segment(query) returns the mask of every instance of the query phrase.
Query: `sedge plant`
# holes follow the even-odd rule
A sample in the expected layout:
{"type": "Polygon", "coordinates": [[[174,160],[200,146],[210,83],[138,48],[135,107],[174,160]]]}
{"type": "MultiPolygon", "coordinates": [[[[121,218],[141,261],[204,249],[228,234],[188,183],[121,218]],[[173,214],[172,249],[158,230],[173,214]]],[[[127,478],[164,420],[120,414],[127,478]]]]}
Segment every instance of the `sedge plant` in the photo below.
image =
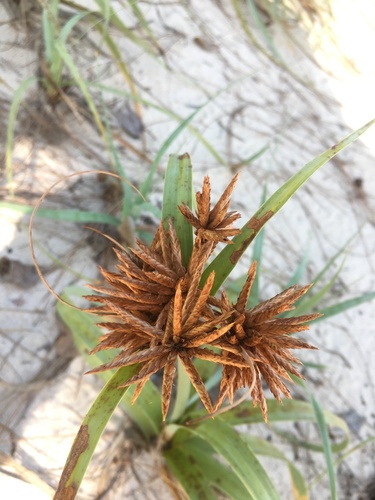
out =
{"type": "MultiPolygon", "coordinates": [[[[264,455],[287,463],[295,498],[308,498],[308,487],[296,464],[289,461],[278,448],[263,439],[236,431],[237,425],[304,421],[317,422],[323,443],[293,442],[325,453],[332,495],[335,499],[334,472],[332,454],[344,450],[349,443],[349,432],[344,420],[321,408],[313,395],[310,402],[292,400],[287,384],[302,377],[298,368],[301,363],[292,350],[315,348],[303,340],[290,334],[308,329],[309,323],[321,319],[321,313],[306,311],[301,304],[312,288],[293,283],[274,297],[257,303],[251,291],[256,279],[256,262],[252,263],[245,279],[235,294],[219,290],[245,251],[266,224],[313,173],[337,153],[356,139],[372,125],[372,121],[308,163],[262,204],[258,211],[239,229],[232,227],[240,214],[229,211],[230,197],[237,178],[233,179],[214,206],[210,198],[210,180],[206,177],[201,191],[196,194],[196,212],[192,190],[192,167],[189,155],[171,155],[166,172],[161,223],[150,246],[138,241],[137,246],[127,249],[112,239],[117,260],[116,272],[100,269],[105,284],[90,286],[95,294],[85,296],[91,305],[84,311],[71,309],[64,303],[58,303],[58,312],[71,330],[77,346],[92,368],[88,373],[99,373],[106,383],[81,424],[65,466],[55,496],[55,500],[75,498],[99,438],[117,405],[121,405],[140,430],[148,443],[157,442],[168,471],[190,499],[214,499],[219,494],[232,498],[277,499],[280,495],[257,456],[264,455]],[[334,443],[329,440],[328,426],[342,430],[342,439],[334,443]],[[248,400],[236,404],[236,391],[245,387],[248,400]],[[219,245],[225,246],[208,264],[213,251],[219,245]],[[267,385],[275,399],[267,399],[264,390],[267,385]],[[157,372],[163,376],[160,385],[153,377],[157,372]],[[212,397],[212,387],[217,387],[216,398],[212,397]]],[[[71,300],[74,295],[83,295],[80,288],[69,287],[62,298],[71,300]]],[[[323,292],[310,295],[310,308],[327,292],[323,292]]],[[[369,294],[358,301],[370,300],[373,296],[369,294]]],[[[294,281],[302,269],[298,265],[294,281]]]]}

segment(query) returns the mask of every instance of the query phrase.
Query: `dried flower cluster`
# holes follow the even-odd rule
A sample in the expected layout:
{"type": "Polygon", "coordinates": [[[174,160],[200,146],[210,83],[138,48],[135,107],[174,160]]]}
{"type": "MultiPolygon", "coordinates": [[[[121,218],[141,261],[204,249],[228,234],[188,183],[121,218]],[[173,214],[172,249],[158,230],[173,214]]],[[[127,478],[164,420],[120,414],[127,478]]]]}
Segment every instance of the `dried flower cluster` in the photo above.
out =
{"type": "Polygon", "coordinates": [[[139,363],[140,367],[138,373],[125,382],[124,386],[136,384],[133,400],[138,397],[145,383],[155,373],[163,369],[162,392],[162,413],[165,420],[170,405],[177,358],[179,358],[207,411],[211,413],[217,410],[228,396],[231,403],[238,388],[249,387],[254,405],[260,405],[263,416],[267,421],[267,406],[262,384],[263,379],[277,400],[281,401],[280,393],[290,398],[290,394],[282,379],[290,380],[289,373],[302,378],[294,365],[301,363],[290,353],[290,349],[315,348],[289,334],[309,329],[306,323],[320,315],[313,314],[292,318],[276,317],[281,313],[293,309],[293,304],[310,288],[294,286],[250,309],[246,308],[256,270],[256,262],[251,265],[245,284],[235,304],[231,304],[224,291],[219,299],[210,295],[215,273],[210,274],[203,287],[198,288],[205,265],[218,242],[230,243],[229,238],[240,232],[231,225],[241,216],[236,212],[228,212],[230,197],[237,179],[237,175],[228,186],[215,206],[211,210],[209,177],[205,177],[202,190],[196,194],[197,210],[195,215],[185,204],[178,208],[195,229],[196,236],[191,257],[187,269],[183,266],[179,242],[171,220],[167,229],[161,224],[149,249],[139,241],[136,249],[115,251],[118,259],[116,274],[100,268],[106,286],[90,286],[98,295],[89,295],[87,299],[100,305],[89,310],[109,319],[99,325],[107,330],[93,352],[120,347],[120,353],[111,361],[89,372],[93,373],[139,363]],[[194,357],[222,365],[222,378],[218,400],[213,403],[202,379],[193,362],[194,357]]]}

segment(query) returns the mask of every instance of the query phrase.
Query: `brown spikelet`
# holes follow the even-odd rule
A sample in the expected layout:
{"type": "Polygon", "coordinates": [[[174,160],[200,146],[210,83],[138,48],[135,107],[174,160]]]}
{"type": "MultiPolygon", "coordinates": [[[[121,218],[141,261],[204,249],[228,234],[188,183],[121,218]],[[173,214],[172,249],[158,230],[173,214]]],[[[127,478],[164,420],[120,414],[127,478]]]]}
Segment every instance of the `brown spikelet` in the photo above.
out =
{"type": "Polygon", "coordinates": [[[191,360],[189,356],[185,353],[180,355],[181,361],[189,377],[201,400],[208,412],[211,413],[213,412],[212,403],[210,397],[206,389],[203,381],[197,370],[191,360]]]}
{"type": "Polygon", "coordinates": [[[162,389],[162,416],[164,421],[167,415],[170,404],[172,393],[172,387],[176,369],[175,365],[176,363],[176,357],[177,359],[176,353],[171,353],[164,368],[163,376],[162,389]]]}
{"type": "MultiPolygon", "coordinates": [[[[289,351],[289,349],[316,349],[313,346],[299,339],[290,336],[290,334],[308,329],[308,325],[303,324],[320,316],[320,314],[311,314],[293,318],[274,318],[279,314],[293,309],[295,301],[308,291],[310,286],[301,287],[295,286],[291,287],[272,298],[261,303],[251,309],[245,309],[255,276],[257,264],[253,263],[249,271],[247,279],[236,303],[232,308],[236,313],[245,313],[237,319],[237,324],[223,336],[213,343],[222,349],[228,359],[242,359],[255,367],[255,371],[241,366],[224,365],[220,393],[213,409],[218,409],[227,396],[231,402],[234,394],[239,387],[252,387],[251,394],[254,405],[259,405],[265,420],[267,421],[267,405],[261,382],[263,378],[276,400],[281,401],[280,393],[290,399],[290,393],[282,379],[291,380],[289,373],[303,379],[293,363],[300,363],[289,351]],[[234,355],[232,347],[237,346],[241,348],[241,353],[234,355]],[[252,379],[255,372],[256,380],[252,379]]],[[[222,300],[222,310],[229,311],[231,307],[225,296],[222,300]]]]}
{"type": "Polygon", "coordinates": [[[201,192],[196,192],[197,211],[195,216],[186,204],[179,205],[179,209],[192,226],[196,229],[197,240],[207,241],[211,241],[215,243],[221,242],[230,243],[229,238],[240,233],[239,229],[232,228],[231,226],[237,219],[241,217],[239,213],[235,212],[228,212],[231,195],[238,178],[238,173],[231,181],[212,210],[210,206],[211,196],[211,190],[209,177],[205,176],[201,192]]]}

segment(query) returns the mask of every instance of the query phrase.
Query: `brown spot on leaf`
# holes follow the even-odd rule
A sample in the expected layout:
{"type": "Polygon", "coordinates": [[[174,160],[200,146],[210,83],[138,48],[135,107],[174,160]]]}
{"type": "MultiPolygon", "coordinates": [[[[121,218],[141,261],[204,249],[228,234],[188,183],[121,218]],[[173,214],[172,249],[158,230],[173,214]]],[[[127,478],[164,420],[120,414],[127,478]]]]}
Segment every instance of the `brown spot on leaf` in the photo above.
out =
{"type": "MultiPolygon", "coordinates": [[[[236,412],[236,418],[239,419],[244,419],[249,417],[254,411],[248,408],[242,408],[241,410],[236,412]]],[[[257,412],[257,409],[256,410],[257,412]]]]}
{"type": "Polygon", "coordinates": [[[274,215],[274,211],[269,211],[260,218],[254,218],[256,217],[251,218],[247,226],[248,229],[253,230],[253,232],[247,239],[242,242],[241,247],[230,256],[230,260],[232,264],[236,264],[248,246],[253,241],[260,230],[269,219],[274,215]]]}
{"type": "Polygon", "coordinates": [[[178,160],[189,159],[190,157],[188,153],[187,152],[183,154],[179,156],[178,155],[178,160]]]}
{"type": "Polygon", "coordinates": [[[73,500],[76,496],[79,486],[73,482],[70,486],[65,486],[69,480],[78,461],[83,452],[88,448],[89,442],[89,437],[88,426],[85,425],[80,427],[67,461],[61,476],[59,484],[54,497],[54,500],[73,500]]]}
{"type": "Polygon", "coordinates": [[[268,211],[268,212],[258,219],[254,217],[249,221],[248,228],[250,229],[254,229],[255,234],[257,234],[267,221],[274,215],[274,211],[268,211]]]}

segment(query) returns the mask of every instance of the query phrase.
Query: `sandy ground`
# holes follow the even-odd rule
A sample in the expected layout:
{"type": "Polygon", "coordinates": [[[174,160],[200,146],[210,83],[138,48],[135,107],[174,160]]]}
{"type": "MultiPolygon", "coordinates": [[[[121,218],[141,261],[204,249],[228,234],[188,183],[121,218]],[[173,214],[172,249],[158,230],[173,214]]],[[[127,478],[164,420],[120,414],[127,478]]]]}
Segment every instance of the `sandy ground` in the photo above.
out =
{"type": "MultiPolygon", "coordinates": [[[[275,45],[295,76],[290,75],[256,50],[242,30],[231,7],[211,1],[191,1],[184,6],[176,3],[144,4],[144,13],[165,55],[152,58],[115,32],[141,96],[154,105],[142,105],[142,122],[136,115],[123,78],[99,44],[92,59],[92,43],[100,43],[90,26],[70,48],[88,80],[125,91],[122,95],[93,87],[96,103],[104,97],[111,126],[116,135],[122,164],[132,181],[141,182],[157,150],[179,123],[156,106],[184,118],[218,92],[216,98],[199,112],[191,124],[213,147],[215,154],[189,129],[181,134],[168,153],[190,152],[195,169],[194,180],[197,188],[205,172],[212,176],[215,192],[219,193],[237,169],[242,177],[233,197],[235,207],[248,217],[258,208],[264,183],[270,193],[306,162],[345,136],[348,132],[375,117],[373,90],[375,75],[369,47],[375,42],[373,5],[363,1],[351,7],[344,1],[333,2],[335,40],[342,54],[317,27],[306,34],[295,22],[286,26],[304,52],[277,25],[270,25],[275,45]],[[267,151],[253,162],[241,163],[267,145],[267,151]]],[[[1,208],[0,229],[0,370],[0,451],[15,462],[36,473],[45,485],[28,486],[9,476],[15,464],[1,464],[0,486],[3,498],[50,499],[79,424],[101,385],[94,377],[84,377],[85,365],[75,352],[69,334],[56,318],[55,300],[40,282],[33,266],[27,238],[28,218],[15,211],[1,208]]],[[[374,191],[375,132],[370,130],[362,139],[324,167],[269,224],[266,231],[262,273],[262,297],[267,298],[288,281],[301,257],[309,250],[309,262],[303,283],[311,281],[330,259],[353,235],[358,234],[348,247],[341,271],[324,306],[375,290],[374,191]]],[[[35,83],[29,87],[17,119],[13,157],[13,180],[16,200],[32,204],[54,182],[73,172],[109,168],[107,157],[78,91],[72,89],[69,95],[75,114],[66,102],[51,106],[35,83]]],[[[375,404],[375,311],[370,302],[313,327],[307,338],[321,350],[304,355],[303,359],[327,365],[325,372],[306,369],[307,384],[323,407],[344,417],[351,431],[351,448],[374,436],[375,404]]],[[[78,498],[83,499],[165,499],[171,496],[158,471],[158,460],[153,450],[142,450],[137,434],[119,410],[105,433],[78,498]]],[[[104,247],[80,225],[37,218],[34,230],[37,258],[50,285],[60,294],[68,284],[87,282],[97,276],[96,265],[109,259],[104,247]]],[[[41,36],[37,13],[28,13],[33,21],[28,28],[22,15],[17,21],[2,4],[0,11],[1,66],[3,83],[0,96],[1,138],[5,145],[5,129],[12,95],[23,80],[37,74],[41,36]]],[[[111,184],[100,182],[94,174],[64,181],[48,196],[47,206],[93,210],[116,211],[116,195],[111,184]]],[[[374,446],[371,442],[351,454],[337,467],[339,499],[371,498],[363,491],[375,475],[374,446]]],[[[310,481],[325,468],[322,457],[281,444],[283,451],[296,461],[310,481]]],[[[286,470],[272,463],[270,472],[285,499],[292,498],[286,470]]],[[[161,200],[162,178],[168,155],[163,156],[151,198],[156,205],[161,200]]],[[[311,499],[330,498],[325,478],[311,489],[311,499]]],[[[295,434],[314,438],[315,429],[295,426],[295,434]]],[[[11,200],[4,174],[0,190],[2,198],[11,200]]],[[[128,24],[133,22],[118,2],[112,3],[128,24]]],[[[268,436],[267,426],[259,426],[253,431],[268,436]]],[[[339,258],[327,282],[343,263],[339,258]]],[[[243,264],[240,274],[248,266],[249,258],[243,264]]],[[[148,215],[137,222],[144,226],[148,215]]],[[[295,395],[305,397],[297,388],[295,395]]]]}

